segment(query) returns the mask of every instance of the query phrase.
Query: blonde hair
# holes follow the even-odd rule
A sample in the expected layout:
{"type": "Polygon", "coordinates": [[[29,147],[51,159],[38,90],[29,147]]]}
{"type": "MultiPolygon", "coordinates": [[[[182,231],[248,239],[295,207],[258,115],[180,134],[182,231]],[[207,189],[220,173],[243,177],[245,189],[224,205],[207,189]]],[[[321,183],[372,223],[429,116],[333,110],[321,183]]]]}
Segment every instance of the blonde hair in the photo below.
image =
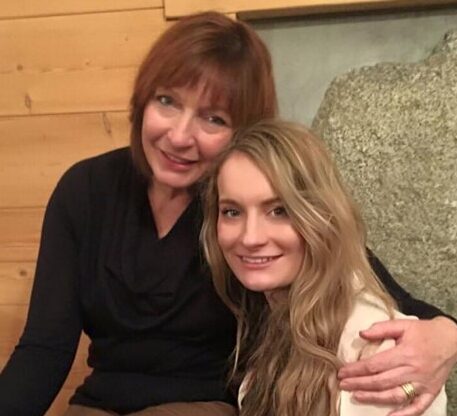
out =
{"type": "Polygon", "coordinates": [[[248,372],[247,391],[240,415],[279,415],[283,416],[308,415],[337,415],[336,405],[338,393],[336,383],[331,383],[340,364],[336,354],[343,328],[351,312],[357,292],[361,288],[380,298],[390,312],[394,303],[381,287],[371,269],[366,254],[364,226],[360,214],[342,182],[335,166],[322,141],[302,126],[278,120],[263,120],[237,133],[229,146],[219,157],[208,181],[204,199],[205,218],[201,234],[205,254],[211,269],[215,287],[218,293],[235,315],[238,323],[237,340],[234,358],[233,381],[238,384],[248,372]],[[231,272],[217,243],[218,199],[217,179],[220,168],[233,152],[240,152],[249,157],[266,176],[283,204],[295,228],[304,240],[305,248],[303,264],[300,271],[289,289],[287,301],[279,304],[270,310],[263,294],[249,291],[242,286],[231,272]],[[358,289],[353,284],[357,275],[358,289]]]}

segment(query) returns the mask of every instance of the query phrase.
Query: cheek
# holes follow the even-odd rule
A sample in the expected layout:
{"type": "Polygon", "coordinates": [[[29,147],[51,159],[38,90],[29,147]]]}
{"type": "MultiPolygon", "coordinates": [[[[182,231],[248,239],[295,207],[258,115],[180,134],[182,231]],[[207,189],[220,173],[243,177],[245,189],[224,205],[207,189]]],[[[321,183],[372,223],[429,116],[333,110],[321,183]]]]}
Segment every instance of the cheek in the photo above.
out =
{"type": "Polygon", "coordinates": [[[229,250],[233,247],[237,240],[237,234],[236,230],[234,226],[229,226],[218,221],[217,230],[217,235],[218,243],[224,255],[226,255],[229,250]]]}
{"type": "Polygon", "coordinates": [[[227,131],[216,136],[210,136],[206,137],[200,141],[200,152],[207,162],[211,162],[229,143],[232,137],[232,130],[227,131]]]}
{"type": "Polygon", "coordinates": [[[283,241],[289,248],[292,258],[294,265],[298,268],[300,267],[303,260],[304,256],[305,245],[303,239],[294,229],[290,229],[287,233],[284,231],[283,235],[288,237],[283,241]]]}
{"type": "Polygon", "coordinates": [[[142,139],[154,137],[160,130],[164,128],[164,118],[159,115],[157,109],[150,103],[145,109],[143,114],[142,129],[142,139]]]}

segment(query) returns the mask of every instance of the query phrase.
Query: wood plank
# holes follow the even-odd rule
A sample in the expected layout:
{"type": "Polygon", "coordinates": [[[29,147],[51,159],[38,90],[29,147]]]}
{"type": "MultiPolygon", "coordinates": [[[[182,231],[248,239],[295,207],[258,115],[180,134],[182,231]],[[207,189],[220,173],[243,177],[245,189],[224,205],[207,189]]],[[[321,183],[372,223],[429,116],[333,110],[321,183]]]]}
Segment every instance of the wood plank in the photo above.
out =
{"type": "MultiPolygon", "coordinates": [[[[38,247],[41,230],[42,220],[44,212],[44,208],[9,208],[0,210],[0,262],[35,262],[38,251],[38,247]]],[[[0,328],[0,335],[2,331],[0,328]]]]}
{"type": "Polygon", "coordinates": [[[33,282],[33,278],[35,270],[35,263],[31,262],[16,263],[10,262],[0,262],[0,305],[27,305],[29,302],[30,294],[33,282]]]}
{"type": "Polygon", "coordinates": [[[435,7],[440,5],[453,4],[457,3],[455,0],[436,0],[432,1],[426,0],[264,0],[261,2],[255,2],[248,0],[231,0],[230,2],[223,0],[164,0],[165,17],[171,19],[178,18],[193,13],[209,10],[215,10],[225,13],[239,13],[241,17],[250,18],[257,18],[292,15],[302,15],[314,13],[341,11],[348,11],[370,9],[385,9],[403,7],[435,7]]]}
{"type": "MultiPolygon", "coordinates": [[[[8,352],[7,347],[8,345],[12,346],[15,345],[19,337],[22,333],[25,322],[28,309],[28,305],[0,305],[0,333],[2,344],[2,352],[8,352]]],[[[3,367],[3,362],[1,366],[3,367]]]]}
{"type": "Polygon", "coordinates": [[[59,178],[66,169],[77,161],[115,148],[127,145],[129,140],[129,131],[128,112],[102,113],[23,117],[0,118],[0,208],[5,207],[45,206],[50,194],[59,178]]]}
{"type": "Polygon", "coordinates": [[[161,8],[152,10],[121,12],[0,21],[0,83],[2,90],[0,97],[0,115],[46,114],[122,110],[127,110],[133,82],[139,64],[152,43],[168,25],[164,20],[161,8]]]}
{"type": "Polygon", "coordinates": [[[126,68],[98,69],[40,73],[10,73],[0,75],[0,82],[3,86],[0,96],[0,116],[51,114],[108,111],[127,111],[133,83],[137,68],[126,68]]]}
{"type": "Polygon", "coordinates": [[[0,21],[0,73],[15,72],[52,72],[70,70],[87,70],[100,68],[137,67],[152,43],[169,24],[164,19],[162,9],[150,9],[152,10],[129,11],[76,15],[57,16],[28,19],[6,20],[0,21]]]}
{"type": "Polygon", "coordinates": [[[105,0],[46,0],[37,1],[23,0],[4,0],[0,9],[0,18],[23,17],[50,15],[96,12],[131,9],[156,8],[163,8],[162,0],[111,0],[108,2],[105,0]]]}

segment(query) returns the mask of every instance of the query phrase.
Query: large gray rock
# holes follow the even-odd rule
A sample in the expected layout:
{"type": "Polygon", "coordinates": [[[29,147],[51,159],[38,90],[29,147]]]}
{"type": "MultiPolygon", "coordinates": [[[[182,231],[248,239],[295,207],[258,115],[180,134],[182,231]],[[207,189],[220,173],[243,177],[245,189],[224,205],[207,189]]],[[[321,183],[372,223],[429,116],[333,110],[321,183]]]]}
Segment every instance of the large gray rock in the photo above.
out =
{"type": "MultiPolygon", "coordinates": [[[[354,70],[334,80],[328,90],[313,123],[313,127],[329,145],[342,172],[361,207],[368,227],[369,244],[400,283],[416,296],[436,305],[451,315],[457,316],[457,54],[457,30],[448,33],[427,59],[413,64],[383,63],[354,70]]],[[[457,415],[457,373],[448,384],[450,400],[449,415],[457,415]]]]}

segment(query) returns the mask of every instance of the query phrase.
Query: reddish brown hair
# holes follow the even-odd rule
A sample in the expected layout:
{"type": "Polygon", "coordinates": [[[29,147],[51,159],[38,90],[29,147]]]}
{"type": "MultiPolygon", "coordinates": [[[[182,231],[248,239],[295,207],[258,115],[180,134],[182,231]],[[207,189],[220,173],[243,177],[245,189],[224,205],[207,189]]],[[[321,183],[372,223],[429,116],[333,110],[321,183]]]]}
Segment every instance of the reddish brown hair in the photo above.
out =
{"type": "Polygon", "coordinates": [[[130,120],[131,124],[131,149],[134,162],[141,172],[149,179],[151,171],[143,151],[141,136],[144,109],[159,87],[193,87],[202,81],[214,101],[222,98],[226,100],[234,129],[252,123],[261,119],[275,116],[277,111],[277,102],[270,55],[264,43],[254,31],[245,23],[233,20],[222,14],[215,12],[206,12],[185,17],[166,30],[152,46],[140,67],[137,75],[131,100],[130,120]]]}

